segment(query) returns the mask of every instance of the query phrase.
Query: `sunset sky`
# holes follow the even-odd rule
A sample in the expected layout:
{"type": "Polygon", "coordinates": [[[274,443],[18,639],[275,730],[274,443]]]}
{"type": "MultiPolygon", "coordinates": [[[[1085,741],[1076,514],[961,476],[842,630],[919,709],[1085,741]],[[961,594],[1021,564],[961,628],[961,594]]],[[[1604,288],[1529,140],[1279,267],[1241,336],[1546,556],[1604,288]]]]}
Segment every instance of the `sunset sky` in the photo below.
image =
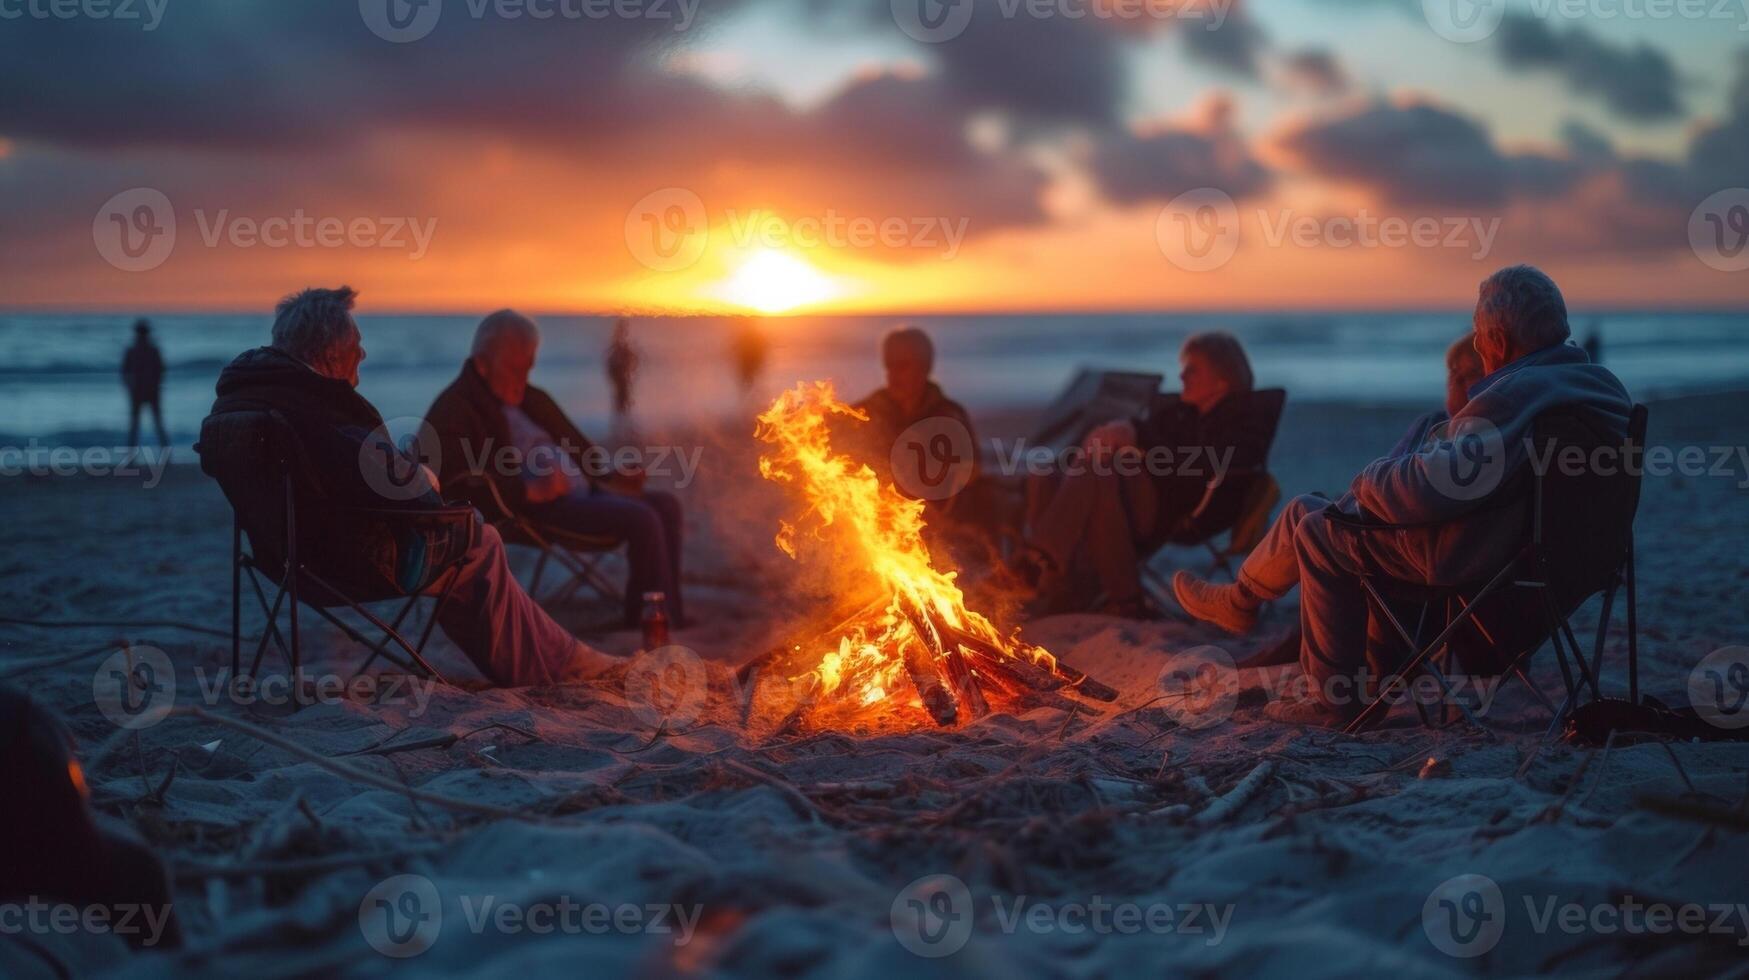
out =
{"type": "Polygon", "coordinates": [[[133,19],[54,16],[49,0],[0,0],[0,308],[258,310],[304,284],[353,284],[365,310],[477,310],[511,304],[534,310],[613,313],[1427,307],[1463,304],[1493,267],[1528,260],[1550,269],[1577,306],[1742,305],[1749,273],[1710,266],[1690,243],[1712,199],[1726,255],[1749,196],[1716,195],[1749,184],[1749,0],[1672,0],[1661,9],[1701,16],[1626,17],[1624,0],[1512,0],[1491,34],[1463,44],[1435,30],[1454,0],[1220,0],[1019,0],[978,0],[954,37],[918,40],[918,12],[952,21],[960,8],[930,0],[617,0],[548,0],[132,0],[133,19]],[[1348,243],[1350,228],[1382,220],[1438,232],[1420,244],[1348,243]],[[1185,260],[1190,233],[1225,233],[1230,260],[1185,260]],[[169,244],[165,254],[114,262],[116,234],[169,244]],[[132,190],[156,191],[174,216],[173,240],[161,215],[132,190]],[[1230,213],[1202,208],[1212,190],[1233,203],[1230,213]]]}

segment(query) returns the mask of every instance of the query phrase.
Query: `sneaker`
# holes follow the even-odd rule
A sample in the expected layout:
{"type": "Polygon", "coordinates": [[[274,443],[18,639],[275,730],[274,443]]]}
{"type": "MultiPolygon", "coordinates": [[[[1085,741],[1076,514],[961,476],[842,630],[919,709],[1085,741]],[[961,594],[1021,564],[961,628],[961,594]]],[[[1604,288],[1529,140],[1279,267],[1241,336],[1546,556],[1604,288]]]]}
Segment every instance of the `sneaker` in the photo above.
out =
{"type": "Polygon", "coordinates": [[[1187,613],[1196,619],[1213,624],[1233,635],[1247,634],[1255,627],[1258,617],[1258,607],[1242,596],[1236,584],[1219,585],[1204,581],[1185,571],[1179,571],[1174,576],[1172,584],[1175,598],[1187,613]]]}
{"type": "Polygon", "coordinates": [[[1278,723],[1311,727],[1335,729],[1345,727],[1351,719],[1349,715],[1312,698],[1273,700],[1264,707],[1263,714],[1265,718],[1278,723]]]}

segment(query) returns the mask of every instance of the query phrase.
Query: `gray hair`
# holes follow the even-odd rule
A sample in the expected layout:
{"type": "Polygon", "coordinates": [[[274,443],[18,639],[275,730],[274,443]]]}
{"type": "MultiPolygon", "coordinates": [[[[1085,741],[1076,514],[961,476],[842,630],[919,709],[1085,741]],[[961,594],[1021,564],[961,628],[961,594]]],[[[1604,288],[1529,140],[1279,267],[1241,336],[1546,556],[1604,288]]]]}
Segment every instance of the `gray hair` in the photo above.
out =
{"type": "Polygon", "coordinates": [[[535,347],[541,342],[538,328],[531,319],[511,309],[503,309],[487,315],[477,327],[471,350],[471,356],[489,362],[504,343],[513,339],[523,341],[535,347]]]}
{"type": "Polygon", "coordinates": [[[278,303],[271,335],[271,346],[315,368],[321,368],[340,345],[357,335],[358,329],[351,315],[357,293],[347,285],[335,289],[309,288],[284,298],[278,303]]]}
{"type": "Polygon", "coordinates": [[[1560,290],[1549,276],[1533,266],[1521,264],[1501,269],[1481,283],[1474,320],[1477,331],[1504,335],[1525,352],[1534,352],[1566,341],[1571,335],[1566,306],[1560,290]]]}
{"type": "Polygon", "coordinates": [[[933,368],[935,354],[934,345],[928,334],[920,328],[913,325],[902,325],[891,330],[884,335],[881,346],[883,360],[888,356],[894,347],[902,344],[910,347],[920,354],[928,367],[933,368]]]}
{"type": "Polygon", "coordinates": [[[1233,334],[1223,331],[1209,331],[1194,334],[1185,339],[1181,347],[1181,354],[1197,354],[1206,359],[1215,372],[1226,380],[1233,393],[1245,393],[1254,390],[1254,374],[1242,344],[1233,334]]]}

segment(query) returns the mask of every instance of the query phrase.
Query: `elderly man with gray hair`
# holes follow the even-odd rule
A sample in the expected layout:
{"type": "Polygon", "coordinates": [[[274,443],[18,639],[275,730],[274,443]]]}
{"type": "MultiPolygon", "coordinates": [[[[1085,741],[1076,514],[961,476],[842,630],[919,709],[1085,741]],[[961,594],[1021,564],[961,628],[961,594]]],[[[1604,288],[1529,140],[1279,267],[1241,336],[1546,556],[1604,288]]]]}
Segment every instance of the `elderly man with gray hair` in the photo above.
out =
{"type": "Polygon", "coordinates": [[[425,416],[441,446],[442,480],[462,484],[462,476],[490,480],[511,511],[536,523],[625,542],[630,566],[623,613],[627,628],[639,625],[646,594],[662,593],[670,623],[684,623],[680,592],[682,515],[679,501],[668,493],[644,490],[642,470],[612,468],[608,454],[586,437],[547,392],[528,383],[541,341],[538,326],[526,316],[506,308],[486,316],[478,326],[470,354],[457,377],[435,400],[425,416]]]}
{"type": "MultiPolygon", "coordinates": [[[[391,459],[370,449],[383,445],[384,422],[377,410],[356,391],[365,350],[352,311],[357,293],[345,286],[335,289],[308,289],[285,299],[277,306],[271,345],[244,352],[221,372],[213,414],[240,411],[276,411],[289,422],[325,496],[342,505],[420,509],[444,505],[429,470],[409,459],[391,459]],[[422,472],[426,482],[390,499],[380,491],[386,485],[407,485],[393,473],[422,472]]],[[[498,532],[481,524],[437,621],[445,633],[490,681],[503,686],[524,686],[580,680],[612,666],[615,660],[581,643],[549,618],[512,577],[498,532]]]]}
{"type": "Polygon", "coordinates": [[[1237,635],[1251,631],[1261,605],[1301,586],[1301,661],[1314,697],[1309,701],[1274,703],[1268,713],[1279,720],[1335,725],[1347,721],[1365,705],[1359,697],[1331,697],[1333,691],[1358,689],[1335,678],[1354,679],[1365,669],[1376,679],[1397,665],[1376,663],[1378,632],[1368,641],[1369,608],[1359,575],[1375,571],[1397,581],[1424,584],[1467,581],[1496,570],[1518,550],[1528,500],[1491,500],[1491,491],[1527,460],[1527,440],[1538,415],[1555,408],[1586,414],[1608,433],[1625,439],[1633,403],[1621,381],[1571,343],[1566,305],[1556,283],[1535,267],[1520,265],[1498,270],[1481,284],[1474,316],[1475,345],[1484,373],[1442,434],[1370,463],[1353,480],[1349,494],[1335,502],[1310,494],[1289,501],[1264,540],[1244,562],[1233,585],[1214,585],[1182,571],[1174,579],[1174,593],[1188,613],[1237,635]],[[1432,530],[1356,535],[1327,518],[1329,508],[1382,523],[1437,525],[1432,530]]]}

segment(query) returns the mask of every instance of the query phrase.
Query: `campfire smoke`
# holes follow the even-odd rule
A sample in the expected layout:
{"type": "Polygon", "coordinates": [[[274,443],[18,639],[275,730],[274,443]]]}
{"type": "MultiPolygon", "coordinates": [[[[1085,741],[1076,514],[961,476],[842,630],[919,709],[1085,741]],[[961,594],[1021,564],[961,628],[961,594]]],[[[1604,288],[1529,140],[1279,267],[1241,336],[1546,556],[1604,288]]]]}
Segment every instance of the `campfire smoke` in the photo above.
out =
{"type": "Polygon", "coordinates": [[[782,521],[775,543],[793,558],[811,539],[848,564],[846,580],[865,583],[871,599],[849,618],[785,651],[809,693],[802,711],[808,723],[818,727],[948,725],[977,719],[996,707],[1015,710],[1060,700],[1053,692],[1064,690],[1108,700],[1116,693],[1063,666],[1048,651],[1001,632],[988,619],[967,607],[954,572],[936,568],[924,539],[924,504],[881,482],[872,468],[833,448],[832,429],[868,421],[864,414],[838,400],[831,382],[802,383],[782,394],[758,419],[757,437],[769,446],[759,461],[763,477],[791,487],[805,506],[795,521],[782,521]]]}

